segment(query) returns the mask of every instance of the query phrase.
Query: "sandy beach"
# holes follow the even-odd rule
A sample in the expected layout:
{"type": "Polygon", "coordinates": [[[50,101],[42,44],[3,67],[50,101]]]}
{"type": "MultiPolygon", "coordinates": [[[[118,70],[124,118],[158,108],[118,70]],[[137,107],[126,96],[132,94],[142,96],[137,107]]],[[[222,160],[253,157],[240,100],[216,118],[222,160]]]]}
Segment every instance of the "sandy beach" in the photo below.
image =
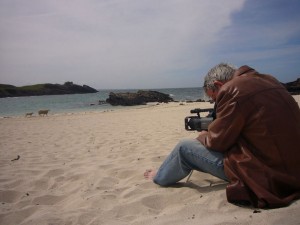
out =
{"type": "MultiPolygon", "coordinates": [[[[146,169],[158,168],[162,162],[180,139],[197,137],[197,132],[184,130],[184,118],[190,114],[190,109],[212,107],[211,103],[170,103],[168,104],[154,104],[146,106],[112,111],[54,115],[42,116],[6,118],[0,118],[0,225],[94,225],[107,224],[111,225],[168,224],[238,225],[243,224],[278,225],[293,225],[300,224],[300,201],[295,201],[289,207],[269,210],[264,210],[237,206],[227,203],[225,189],[227,183],[204,173],[194,172],[188,182],[183,181],[174,187],[164,188],[157,186],[153,182],[144,179],[143,174],[146,169]]],[[[300,95],[296,95],[295,99],[300,105],[300,95]]]]}

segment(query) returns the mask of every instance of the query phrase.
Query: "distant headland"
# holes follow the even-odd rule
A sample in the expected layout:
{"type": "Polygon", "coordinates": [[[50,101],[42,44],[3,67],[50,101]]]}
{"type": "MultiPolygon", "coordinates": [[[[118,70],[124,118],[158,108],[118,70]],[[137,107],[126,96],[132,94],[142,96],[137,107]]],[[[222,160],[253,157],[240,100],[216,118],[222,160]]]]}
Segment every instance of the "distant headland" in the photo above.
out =
{"type": "Polygon", "coordinates": [[[4,84],[0,84],[0,98],[9,97],[33,96],[50,95],[76,94],[93,93],[99,92],[97,90],[86,85],[81,86],[73,83],[74,82],[65,82],[63,85],[59,84],[52,84],[48,83],[44,84],[39,84],[26,86],[18,87],[11,85],[4,84]]]}
{"type": "Polygon", "coordinates": [[[290,93],[290,94],[295,95],[299,95],[300,93],[300,78],[296,79],[295,81],[291,82],[289,82],[282,85],[285,86],[290,93]]]}

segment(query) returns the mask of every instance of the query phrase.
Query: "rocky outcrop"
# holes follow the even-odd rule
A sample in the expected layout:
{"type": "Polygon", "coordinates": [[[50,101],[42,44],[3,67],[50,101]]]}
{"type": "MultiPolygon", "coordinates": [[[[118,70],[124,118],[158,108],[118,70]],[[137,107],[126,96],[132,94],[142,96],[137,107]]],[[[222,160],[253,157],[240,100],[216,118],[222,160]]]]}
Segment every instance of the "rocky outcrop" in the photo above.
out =
{"type": "Polygon", "coordinates": [[[296,95],[300,94],[300,79],[299,77],[296,81],[290,82],[283,84],[292,95],[296,95]]]}
{"type": "Polygon", "coordinates": [[[58,84],[49,84],[51,83],[33,85],[29,86],[18,87],[10,85],[0,84],[0,97],[11,97],[30,96],[51,95],[75,94],[91,93],[95,93],[99,91],[86,85],[81,86],[79,85],[73,84],[73,82],[66,82],[66,83],[62,85],[58,84]]]}
{"type": "Polygon", "coordinates": [[[109,98],[106,99],[106,102],[114,106],[120,105],[123,106],[127,106],[140,105],[145,104],[149,102],[170,102],[174,101],[168,94],[160,93],[162,92],[152,91],[144,91],[140,90],[139,92],[133,93],[128,92],[124,93],[116,93],[112,92],[109,94],[109,98]]]}

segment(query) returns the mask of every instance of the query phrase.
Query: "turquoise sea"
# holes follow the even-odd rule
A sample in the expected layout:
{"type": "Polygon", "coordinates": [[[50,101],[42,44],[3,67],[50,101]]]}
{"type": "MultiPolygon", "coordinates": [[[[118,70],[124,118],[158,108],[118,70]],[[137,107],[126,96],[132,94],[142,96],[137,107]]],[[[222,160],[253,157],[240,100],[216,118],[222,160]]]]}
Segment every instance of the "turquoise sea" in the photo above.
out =
{"type": "MultiPolygon", "coordinates": [[[[20,97],[6,98],[0,98],[0,117],[21,116],[28,112],[34,112],[37,116],[37,111],[41,109],[50,109],[50,114],[65,113],[83,112],[92,111],[103,111],[107,110],[123,108],[124,107],[118,106],[112,106],[108,104],[98,105],[99,100],[104,101],[108,98],[110,92],[136,92],[137,90],[123,90],[101,90],[97,93],[89,94],[56,95],[40,96],[20,97]]],[[[203,99],[207,99],[203,91],[203,89],[198,87],[199,88],[180,88],[158,89],[150,89],[157,91],[168,94],[175,100],[179,101],[192,100],[203,99]]]]}

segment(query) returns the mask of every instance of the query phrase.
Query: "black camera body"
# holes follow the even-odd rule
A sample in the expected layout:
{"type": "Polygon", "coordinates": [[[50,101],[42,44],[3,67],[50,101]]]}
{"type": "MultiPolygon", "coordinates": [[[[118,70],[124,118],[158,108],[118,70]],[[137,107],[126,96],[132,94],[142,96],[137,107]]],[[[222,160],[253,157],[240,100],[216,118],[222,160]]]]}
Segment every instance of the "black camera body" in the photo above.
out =
{"type": "Polygon", "coordinates": [[[190,111],[190,113],[195,114],[197,114],[197,116],[190,116],[185,118],[185,129],[189,131],[191,131],[198,130],[196,131],[208,130],[208,127],[210,123],[214,120],[214,110],[213,108],[203,109],[198,108],[190,111]],[[201,117],[199,114],[203,112],[208,112],[208,113],[207,117],[201,117]]]}

